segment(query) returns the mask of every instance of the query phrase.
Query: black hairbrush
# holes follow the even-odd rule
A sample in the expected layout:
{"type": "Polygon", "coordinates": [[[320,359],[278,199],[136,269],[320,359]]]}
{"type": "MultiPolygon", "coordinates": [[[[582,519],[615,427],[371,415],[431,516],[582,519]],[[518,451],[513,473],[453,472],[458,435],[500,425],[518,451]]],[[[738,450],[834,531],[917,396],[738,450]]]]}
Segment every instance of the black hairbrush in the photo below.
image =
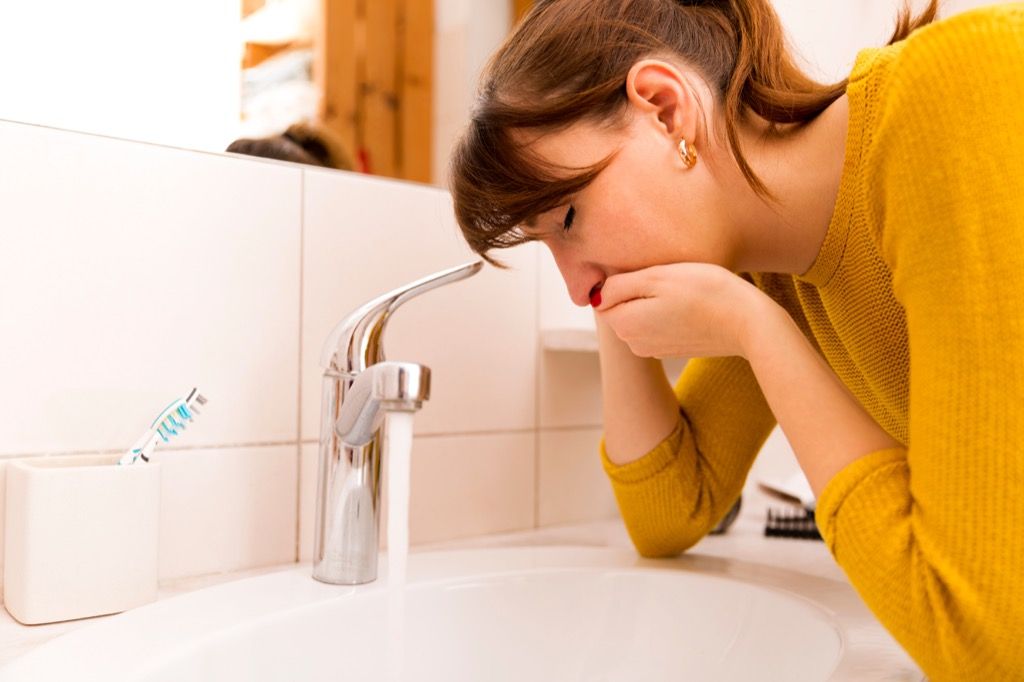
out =
{"type": "Polygon", "coordinates": [[[816,525],[814,511],[802,508],[791,508],[781,509],[769,507],[767,511],[767,519],[764,532],[764,536],[775,537],[782,537],[817,540],[823,540],[816,525]]]}

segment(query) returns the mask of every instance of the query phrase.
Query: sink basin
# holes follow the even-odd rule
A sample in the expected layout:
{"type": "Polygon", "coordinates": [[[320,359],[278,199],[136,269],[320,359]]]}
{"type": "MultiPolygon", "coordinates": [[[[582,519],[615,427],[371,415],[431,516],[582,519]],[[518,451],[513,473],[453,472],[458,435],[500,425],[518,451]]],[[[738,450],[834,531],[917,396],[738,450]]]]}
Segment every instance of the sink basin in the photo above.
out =
{"type": "MultiPolygon", "coordinates": [[[[410,555],[405,596],[404,680],[419,681],[586,680],[827,680],[840,662],[844,648],[841,630],[829,613],[815,603],[783,590],[692,570],[682,560],[645,560],[626,550],[550,547],[415,553],[410,555]]],[[[386,574],[373,584],[355,587],[325,585],[311,579],[309,565],[211,587],[161,601],[98,622],[45,643],[0,670],[0,681],[98,680],[169,681],[389,680],[389,594],[386,574]]]]}

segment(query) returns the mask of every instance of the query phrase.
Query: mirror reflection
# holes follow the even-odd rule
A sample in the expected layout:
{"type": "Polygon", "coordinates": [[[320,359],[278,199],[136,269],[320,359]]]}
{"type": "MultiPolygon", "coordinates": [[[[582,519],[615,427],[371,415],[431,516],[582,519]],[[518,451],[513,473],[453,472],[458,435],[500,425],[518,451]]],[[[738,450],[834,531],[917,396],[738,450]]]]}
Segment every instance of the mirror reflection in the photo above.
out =
{"type": "MultiPolygon", "coordinates": [[[[173,3],[150,0],[4,0],[0,12],[0,118],[210,152],[235,151],[442,185],[449,151],[471,108],[478,72],[516,20],[533,4],[532,0],[177,0],[173,3]]],[[[774,4],[809,72],[828,83],[844,77],[858,48],[883,41],[903,0],[831,1],[810,5],[804,0],[775,0],[774,4]]],[[[946,15],[982,4],[988,0],[949,0],[942,5],[946,15]]]]}
{"type": "Polygon", "coordinates": [[[530,3],[506,0],[179,0],[171,4],[152,0],[26,0],[0,3],[0,119],[10,120],[211,152],[236,151],[423,182],[439,182],[449,148],[469,109],[475,77],[487,56],[507,34],[517,11],[523,13],[530,3]]]}

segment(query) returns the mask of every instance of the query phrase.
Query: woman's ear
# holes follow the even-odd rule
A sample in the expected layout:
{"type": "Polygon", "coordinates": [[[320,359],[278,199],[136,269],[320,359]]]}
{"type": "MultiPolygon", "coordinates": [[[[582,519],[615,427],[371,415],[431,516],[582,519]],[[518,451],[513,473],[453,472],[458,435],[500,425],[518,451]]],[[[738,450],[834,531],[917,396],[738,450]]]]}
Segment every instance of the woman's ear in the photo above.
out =
{"type": "Polygon", "coordinates": [[[636,114],[647,116],[669,136],[675,141],[684,138],[691,141],[695,139],[697,105],[696,97],[682,73],[672,65],[662,60],[646,59],[634,64],[627,75],[626,82],[627,97],[636,114]]]}

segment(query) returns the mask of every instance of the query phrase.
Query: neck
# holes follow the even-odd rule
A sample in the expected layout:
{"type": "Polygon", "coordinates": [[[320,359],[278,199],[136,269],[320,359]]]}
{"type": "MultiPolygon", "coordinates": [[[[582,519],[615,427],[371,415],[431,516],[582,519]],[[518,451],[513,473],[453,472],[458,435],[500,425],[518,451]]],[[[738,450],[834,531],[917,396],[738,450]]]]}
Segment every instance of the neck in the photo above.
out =
{"type": "Polygon", "coordinates": [[[752,190],[735,163],[722,165],[730,169],[724,184],[726,204],[736,231],[735,270],[739,272],[773,272],[799,275],[807,272],[813,264],[828,231],[835,205],[844,163],[848,114],[847,99],[843,96],[831,105],[813,121],[799,130],[782,136],[763,137],[764,126],[753,124],[741,129],[741,147],[750,166],[778,201],[764,200],[752,190]]]}

